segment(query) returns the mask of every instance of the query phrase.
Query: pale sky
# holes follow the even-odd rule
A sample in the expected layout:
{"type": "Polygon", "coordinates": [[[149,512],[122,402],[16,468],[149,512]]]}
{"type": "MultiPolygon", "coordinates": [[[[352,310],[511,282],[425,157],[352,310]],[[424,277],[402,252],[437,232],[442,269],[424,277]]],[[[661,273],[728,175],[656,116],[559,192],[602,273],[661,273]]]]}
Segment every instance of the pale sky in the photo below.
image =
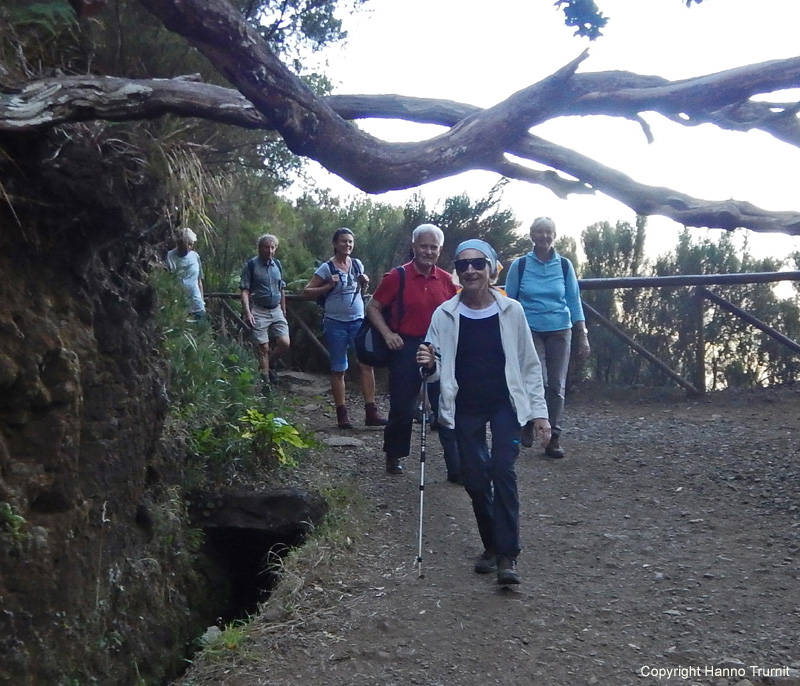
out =
{"type": "MultiPolygon", "coordinates": [[[[368,10],[346,20],[349,41],[327,52],[325,72],[333,81],[336,93],[388,93],[449,99],[486,107],[497,103],[516,91],[542,79],[590,47],[590,54],[579,71],[623,70],[678,79],[799,54],[800,1],[794,0],[709,0],[687,9],[683,0],[596,0],[610,20],[603,37],[593,43],[573,36],[552,0],[369,0],[368,10]]],[[[620,170],[643,183],[667,186],[702,199],[742,199],[771,210],[799,210],[800,151],[763,134],[723,132],[711,126],[683,127],[650,113],[644,114],[656,139],[650,146],[636,123],[604,117],[562,118],[536,128],[535,133],[620,170]]],[[[585,226],[598,221],[634,221],[634,212],[605,196],[573,196],[565,202],[543,188],[514,180],[506,186],[501,206],[511,208],[525,229],[537,215],[553,216],[560,233],[578,238],[585,226]]],[[[500,177],[476,170],[418,188],[371,196],[378,201],[401,204],[415,192],[423,194],[429,207],[438,207],[444,198],[465,192],[475,199],[485,196],[500,177]]],[[[361,121],[358,125],[386,140],[419,140],[437,134],[441,128],[393,122],[361,121]]],[[[747,232],[755,255],[783,257],[791,250],[800,250],[800,238],[747,232]]],[[[654,256],[672,248],[680,226],[665,218],[649,219],[647,252],[654,256]]],[[[317,167],[314,178],[341,197],[361,197],[362,192],[317,167]]],[[[709,234],[705,229],[692,229],[699,237],[709,234]]]]}

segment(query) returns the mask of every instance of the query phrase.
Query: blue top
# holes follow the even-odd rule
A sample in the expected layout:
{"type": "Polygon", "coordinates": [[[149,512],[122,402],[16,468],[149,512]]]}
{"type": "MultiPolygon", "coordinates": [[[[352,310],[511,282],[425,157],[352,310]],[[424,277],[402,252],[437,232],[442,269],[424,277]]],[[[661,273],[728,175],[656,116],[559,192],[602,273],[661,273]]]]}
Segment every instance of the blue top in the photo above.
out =
{"type": "MultiPolygon", "coordinates": [[[[351,258],[351,265],[349,273],[336,270],[339,274],[339,281],[327,295],[324,307],[324,317],[346,322],[364,319],[364,303],[357,277],[364,272],[363,264],[355,258],[351,258]]],[[[315,273],[326,282],[330,281],[332,276],[329,263],[327,261],[319,266],[315,273]]]]}
{"type": "Polygon", "coordinates": [[[505,287],[508,296],[520,302],[522,306],[530,328],[534,331],[541,332],[557,331],[571,328],[576,321],[586,321],[581,303],[578,282],[572,263],[566,258],[567,271],[565,276],[561,262],[562,258],[554,249],[550,258],[543,262],[532,251],[514,261],[508,271],[505,287]],[[525,269],[520,283],[518,261],[525,260],[525,269]]]}

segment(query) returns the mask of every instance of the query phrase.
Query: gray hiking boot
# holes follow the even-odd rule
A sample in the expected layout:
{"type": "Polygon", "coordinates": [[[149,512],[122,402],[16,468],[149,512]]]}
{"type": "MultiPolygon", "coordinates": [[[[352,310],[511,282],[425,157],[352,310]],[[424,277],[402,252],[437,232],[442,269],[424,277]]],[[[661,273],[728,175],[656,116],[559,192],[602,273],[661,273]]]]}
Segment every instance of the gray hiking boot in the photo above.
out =
{"type": "Polygon", "coordinates": [[[499,557],[497,567],[497,583],[501,585],[515,585],[520,583],[520,578],[516,570],[516,560],[509,557],[499,557]]]}
{"type": "Polygon", "coordinates": [[[497,569],[497,563],[495,553],[489,550],[485,550],[477,559],[474,566],[475,573],[482,574],[489,574],[495,572],[497,569]]]}

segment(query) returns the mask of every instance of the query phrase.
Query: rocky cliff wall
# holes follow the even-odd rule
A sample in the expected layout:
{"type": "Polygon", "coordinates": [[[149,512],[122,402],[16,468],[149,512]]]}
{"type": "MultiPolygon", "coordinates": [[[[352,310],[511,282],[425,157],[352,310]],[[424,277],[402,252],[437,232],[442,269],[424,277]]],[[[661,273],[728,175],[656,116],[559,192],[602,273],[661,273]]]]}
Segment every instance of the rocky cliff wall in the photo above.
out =
{"type": "Polygon", "coordinates": [[[160,436],[166,409],[166,373],[153,320],[157,302],[146,276],[155,245],[164,234],[154,214],[141,210],[156,205],[151,194],[117,158],[112,165],[101,143],[56,132],[45,137],[0,139],[0,682],[17,684],[158,683],[185,652],[186,636],[197,634],[206,596],[190,550],[183,546],[180,466],[161,449],[160,436]]]}

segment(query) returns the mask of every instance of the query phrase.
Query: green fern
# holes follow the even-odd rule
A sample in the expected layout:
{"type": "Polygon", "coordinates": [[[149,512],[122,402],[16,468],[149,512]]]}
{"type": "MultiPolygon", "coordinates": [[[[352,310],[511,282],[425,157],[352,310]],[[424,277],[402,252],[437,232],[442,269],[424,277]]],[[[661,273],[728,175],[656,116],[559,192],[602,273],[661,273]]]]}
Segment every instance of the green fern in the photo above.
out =
{"type": "Polygon", "coordinates": [[[54,34],[60,31],[65,27],[77,24],[77,17],[72,7],[64,0],[53,0],[49,2],[41,2],[28,4],[23,7],[12,7],[7,11],[10,21],[18,25],[44,29],[54,34]]]}

